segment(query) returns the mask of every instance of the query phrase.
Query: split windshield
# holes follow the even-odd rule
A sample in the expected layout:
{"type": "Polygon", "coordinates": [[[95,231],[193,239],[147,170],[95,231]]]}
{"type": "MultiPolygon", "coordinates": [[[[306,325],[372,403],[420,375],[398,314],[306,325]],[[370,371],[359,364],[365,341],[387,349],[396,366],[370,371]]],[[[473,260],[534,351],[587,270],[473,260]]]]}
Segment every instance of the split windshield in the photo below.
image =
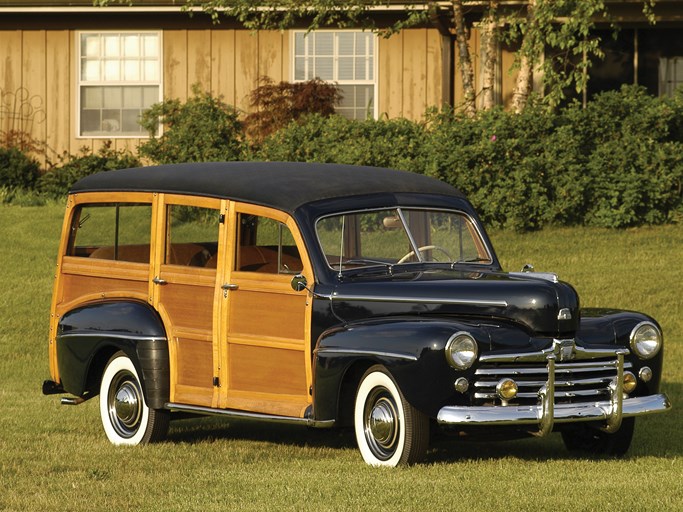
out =
{"type": "Polygon", "coordinates": [[[392,265],[423,262],[490,264],[492,260],[478,231],[469,217],[460,212],[397,208],[347,213],[323,218],[316,223],[317,234],[330,267],[341,271],[353,268],[377,265],[392,265]]]}

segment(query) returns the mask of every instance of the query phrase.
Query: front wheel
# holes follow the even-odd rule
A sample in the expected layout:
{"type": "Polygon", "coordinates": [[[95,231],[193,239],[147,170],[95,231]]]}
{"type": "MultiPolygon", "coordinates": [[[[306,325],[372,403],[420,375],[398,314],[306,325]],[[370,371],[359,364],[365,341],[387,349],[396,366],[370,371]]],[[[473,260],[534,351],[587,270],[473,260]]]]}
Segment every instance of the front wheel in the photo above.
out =
{"type": "Polygon", "coordinates": [[[416,463],[423,458],[429,444],[429,422],[428,417],[410,405],[405,399],[398,387],[385,368],[380,365],[372,366],[364,375],[357,390],[354,412],[354,424],[357,443],[362,456],[366,463],[375,466],[393,466],[416,463]]]}
{"type": "Polygon", "coordinates": [[[629,449],[634,433],[635,418],[629,417],[622,420],[621,427],[615,433],[608,433],[593,427],[586,425],[578,425],[562,432],[562,438],[567,449],[572,452],[582,452],[611,457],[623,457],[629,449]]]}
{"type": "Polygon", "coordinates": [[[100,388],[100,413],[103,426],[108,439],[115,445],[133,445],[150,443],[161,440],[165,437],[168,430],[170,415],[169,411],[158,409],[150,409],[145,402],[139,377],[133,363],[123,352],[119,352],[110,359],[104,371],[100,388]]]}

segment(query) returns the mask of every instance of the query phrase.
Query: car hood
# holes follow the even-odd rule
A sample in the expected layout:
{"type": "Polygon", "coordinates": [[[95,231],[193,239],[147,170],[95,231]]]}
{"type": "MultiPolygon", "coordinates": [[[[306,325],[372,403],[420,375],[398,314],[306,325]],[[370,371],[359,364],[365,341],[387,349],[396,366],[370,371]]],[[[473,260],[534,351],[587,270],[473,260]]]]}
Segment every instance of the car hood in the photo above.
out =
{"type": "Polygon", "coordinates": [[[571,336],[576,332],[579,322],[579,298],[574,288],[548,274],[488,272],[465,272],[446,269],[431,269],[412,272],[390,273],[370,273],[348,278],[338,284],[330,294],[335,315],[347,322],[371,317],[404,314],[498,320],[520,324],[530,335],[560,337],[571,336]]]}

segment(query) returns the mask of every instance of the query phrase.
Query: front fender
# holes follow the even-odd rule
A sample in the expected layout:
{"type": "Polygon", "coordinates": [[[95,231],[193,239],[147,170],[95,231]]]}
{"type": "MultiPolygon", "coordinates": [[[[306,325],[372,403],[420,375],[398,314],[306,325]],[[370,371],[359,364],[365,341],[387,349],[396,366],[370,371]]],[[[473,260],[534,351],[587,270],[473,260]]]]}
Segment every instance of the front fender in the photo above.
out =
{"type": "Polygon", "coordinates": [[[321,335],[314,351],[314,413],[317,420],[338,419],[340,409],[344,404],[340,403],[341,390],[350,369],[359,365],[366,367],[381,363],[390,372],[407,401],[414,407],[431,417],[436,417],[439,408],[453,399],[455,379],[468,373],[457,371],[448,365],[444,355],[445,345],[452,334],[462,330],[470,332],[479,343],[489,343],[487,334],[478,325],[461,322],[413,318],[385,318],[366,322],[354,323],[328,330],[321,335]]]}
{"type": "Polygon", "coordinates": [[[100,378],[108,359],[117,351],[123,351],[131,360],[141,378],[144,397],[151,408],[162,408],[168,399],[170,388],[170,379],[168,345],[163,325],[156,311],[145,303],[129,301],[111,301],[85,305],[68,312],[60,320],[56,339],[57,347],[57,360],[63,390],[76,396],[96,394],[100,378]]]}

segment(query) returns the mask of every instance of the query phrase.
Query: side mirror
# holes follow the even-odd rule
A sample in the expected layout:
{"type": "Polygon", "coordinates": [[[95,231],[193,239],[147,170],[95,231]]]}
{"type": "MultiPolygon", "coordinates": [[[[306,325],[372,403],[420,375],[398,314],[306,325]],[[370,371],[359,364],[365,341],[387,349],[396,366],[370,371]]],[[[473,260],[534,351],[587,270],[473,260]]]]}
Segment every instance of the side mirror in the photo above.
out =
{"type": "Polygon", "coordinates": [[[522,267],[521,272],[534,272],[534,266],[531,264],[527,263],[522,267]]]}
{"type": "Polygon", "coordinates": [[[292,289],[298,292],[302,291],[307,289],[307,281],[304,275],[298,274],[292,277],[291,284],[292,289]]]}

